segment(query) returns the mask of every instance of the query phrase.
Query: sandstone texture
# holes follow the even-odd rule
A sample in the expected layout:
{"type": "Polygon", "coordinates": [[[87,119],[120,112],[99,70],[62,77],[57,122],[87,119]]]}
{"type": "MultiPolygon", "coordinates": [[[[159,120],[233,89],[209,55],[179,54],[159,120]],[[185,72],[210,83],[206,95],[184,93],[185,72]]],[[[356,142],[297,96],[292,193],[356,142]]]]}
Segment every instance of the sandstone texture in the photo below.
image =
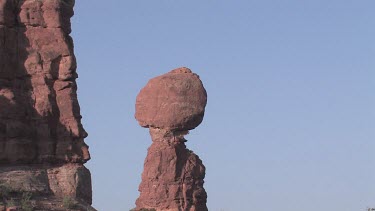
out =
{"type": "Polygon", "coordinates": [[[192,73],[189,68],[179,68],[161,76],[151,79],[146,86],[142,89],[137,97],[136,106],[136,112],[135,116],[141,126],[149,128],[150,134],[153,142],[148,151],[144,166],[144,170],[142,174],[142,181],[139,187],[140,195],[136,202],[136,210],[149,209],[154,209],[157,211],[207,211],[206,203],[207,199],[207,195],[203,187],[205,174],[205,168],[198,156],[186,148],[184,135],[188,134],[188,130],[195,128],[202,122],[207,101],[207,94],[197,74],[192,73]]]}
{"type": "Polygon", "coordinates": [[[190,130],[195,128],[202,122],[207,100],[207,95],[199,76],[195,74],[188,68],[178,68],[166,74],[151,79],[138,95],[136,101],[136,112],[135,116],[141,126],[148,127],[161,128],[171,130],[190,130]]]}
{"type": "Polygon", "coordinates": [[[69,35],[70,31],[70,18],[73,14],[73,1],[65,0],[0,0],[0,138],[0,163],[64,163],[68,162],[83,163],[90,158],[87,147],[83,140],[87,135],[81,124],[81,116],[76,93],[77,87],[75,80],[77,78],[75,57],[73,53],[73,44],[72,39],[69,35]]]}
{"type": "Polygon", "coordinates": [[[0,0],[0,186],[11,190],[9,194],[17,201],[19,193],[26,192],[32,193],[33,198],[43,197],[52,200],[53,196],[57,201],[65,196],[76,198],[91,205],[91,179],[90,172],[82,165],[90,159],[88,147],[83,140],[87,135],[81,124],[80,109],[77,98],[76,69],[77,67],[73,49],[73,41],[70,36],[71,28],[70,19],[73,15],[74,0],[0,0]]]}
{"type": "Polygon", "coordinates": [[[18,198],[17,193],[28,193],[31,195],[31,199],[38,203],[38,201],[48,201],[51,197],[56,201],[59,199],[68,198],[81,200],[82,203],[91,204],[91,178],[89,170],[82,165],[78,164],[67,164],[63,165],[45,165],[11,166],[2,166],[0,169],[0,190],[2,193],[4,198],[11,198],[16,199],[18,198]]]}

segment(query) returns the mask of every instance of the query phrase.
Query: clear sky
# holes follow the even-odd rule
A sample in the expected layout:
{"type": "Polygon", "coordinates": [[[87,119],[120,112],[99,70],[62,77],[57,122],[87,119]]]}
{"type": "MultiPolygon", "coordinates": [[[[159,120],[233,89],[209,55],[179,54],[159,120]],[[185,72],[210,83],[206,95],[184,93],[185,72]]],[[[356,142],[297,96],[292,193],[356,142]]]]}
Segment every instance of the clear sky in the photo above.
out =
{"type": "Polygon", "coordinates": [[[92,174],[95,207],[102,211],[127,211],[135,206],[144,159],[151,142],[147,129],[141,128],[134,118],[134,107],[136,95],[149,79],[180,66],[187,66],[200,75],[209,95],[204,122],[187,136],[187,146],[198,154],[207,168],[205,187],[208,194],[209,211],[365,211],[367,207],[375,207],[375,0],[196,0],[136,0],[77,0],[75,9],[76,13],[72,21],[79,76],[79,98],[85,127],[89,134],[86,141],[90,146],[92,158],[87,165],[92,174]]]}

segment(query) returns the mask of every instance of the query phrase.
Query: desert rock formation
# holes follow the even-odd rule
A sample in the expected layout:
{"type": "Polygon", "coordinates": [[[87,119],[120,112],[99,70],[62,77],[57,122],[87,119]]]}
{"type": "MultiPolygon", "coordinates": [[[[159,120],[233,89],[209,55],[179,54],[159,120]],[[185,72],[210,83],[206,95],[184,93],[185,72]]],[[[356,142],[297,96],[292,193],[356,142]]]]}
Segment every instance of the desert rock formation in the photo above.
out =
{"type": "Polygon", "coordinates": [[[80,108],[77,99],[76,68],[76,61],[73,50],[73,40],[69,35],[71,31],[70,19],[73,15],[74,0],[0,0],[0,188],[8,190],[2,193],[2,200],[5,205],[10,198],[16,202],[20,201],[20,193],[30,193],[35,209],[41,209],[50,210],[59,206],[63,198],[69,197],[76,199],[84,204],[91,204],[91,178],[89,170],[82,165],[91,158],[84,140],[87,135],[81,124],[80,108]]]}
{"type": "Polygon", "coordinates": [[[154,209],[157,211],[207,211],[206,203],[207,195],[203,187],[205,174],[205,168],[198,156],[186,148],[184,135],[188,134],[188,131],[195,128],[202,122],[207,101],[207,95],[199,76],[195,74],[188,68],[178,68],[168,73],[152,79],[147,84],[140,92],[137,97],[136,104],[136,112],[135,116],[141,126],[148,128],[153,142],[149,149],[144,165],[144,170],[142,174],[142,181],[139,187],[140,195],[136,202],[136,210],[147,209],[154,209]]]}

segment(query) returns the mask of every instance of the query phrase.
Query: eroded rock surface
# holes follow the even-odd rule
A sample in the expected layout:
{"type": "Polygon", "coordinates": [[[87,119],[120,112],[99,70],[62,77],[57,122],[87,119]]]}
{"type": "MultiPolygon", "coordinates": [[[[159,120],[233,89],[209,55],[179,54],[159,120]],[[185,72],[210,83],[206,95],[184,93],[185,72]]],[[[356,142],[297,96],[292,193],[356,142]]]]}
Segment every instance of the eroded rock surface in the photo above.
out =
{"type": "Polygon", "coordinates": [[[151,79],[148,83],[141,91],[137,97],[136,108],[136,118],[141,126],[149,128],[150,134],[153,142],[148,151],[144,166],[144,170],[142,174],[142,181],[139,187],[140,195],[136,202],[137,210],[144,208],[149,209],[154,209],[158,211],[207,211],[206,205],[207,195],[203,187],[205,174],[205,168],[198,156],[186,148],[184,135],[188,134],[188,130],[195,128],[202,122],[207,101],[207,94],[197,74],[192,73],[189,68],[179,68],[161,76],[151,79]]]}
{"type": "Polygon", "coordinates": [[[70,19],[73,15],[74,0],[0,0],[0,181],[2,186],[11,186],[14,195],[21,191],[18,184],[9,183],[12,173],[16,172],[21,182],[23,177],[27,184],[36,186],[30,192],[48,197],[60,197],[64,195],[79,198],[91,205],[91,183],[90,172],[82,165],[90,159],[88,147],[83,140],[87,135],[81,124],[80,108],[77,99],[76,68],[76,61],[73,50],[73,41],[69,35],[71,31],[70,19]],[[32,170],[27,169],[32,166],[32,170]]]}
{"type": "Polygon", "coordinates": [[[6,184],[7,188],[9,188],[9,194],[14,193],[22,193],[26,192],[31,193],[34,197],[51,195],[62,198],[69,196],[73,198],[79,198],[91,204],[91,178],[89,170],[83,166],[78,164],[66,164],[61,166],[51,165],[40,165],[16,166],[0,167],[0,184],[6,184]]]}
{"type": "Polygon", "coordinates": [[[136,112],[135,116],[141,126],[146,127],[162,128],[172,130],[190,130],[195,128],[202,122],[207,100],[207,95],[202,83],[198,75],[193,73],[189,68],[178,68],[166,74],[151,79],[138,95],[136,101],[136,112]]]}
{"type": "Polygon", "coordinates": [[[75,80],[77,76],[76,71],[76,61],[74,56],[72,39],[69,35],[70,31],[70,18],[73,14],[73,0],[0,0],[0,138],[0,163],[63,163],[67,162],[84,163],[90,158],[87,147],[83,140],[87,135],[81,124],[81,116],[76,93],[77,87],[75,80]]]}

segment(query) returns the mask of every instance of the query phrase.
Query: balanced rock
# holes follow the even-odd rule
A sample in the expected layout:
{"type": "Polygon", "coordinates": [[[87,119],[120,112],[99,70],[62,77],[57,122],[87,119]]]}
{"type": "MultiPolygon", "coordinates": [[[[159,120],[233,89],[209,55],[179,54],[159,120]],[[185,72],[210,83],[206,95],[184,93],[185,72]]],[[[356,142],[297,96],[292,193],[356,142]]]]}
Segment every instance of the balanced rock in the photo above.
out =
{"type": "Polygon", "coordinates": [[[207,95],[199,76],[195,74],[188,68],[178,68],[166,74],[151,79],[147,84],[140,92],[136,100],[136,112],[135,116],[141,126],[146,127],[162,128],[172,130],[190,130],[195,128],[202,122],[207,100],[207,95]]]}
{"type": "Polygon", "coordinates": [[[17,201],[24,192],[29,192],[39,205],[34,209],[47,210],[55,210],[57,205],[53,207],[45,205],[42,201],[49,203],[60,203],[64,197],[70,197],[81,201],[87,204],[91,204],[91,179],[90,172],[82,165],[90,159],[88,148],[83,139],[88,136],[81,123],[80,109],[77,97],[76,70],[77,66],[73,48],[73,42],[70,36],[71,28],[70,19],[73,15],[74,0],[0,0],[0,188],[9,190],[9,196],[2,196],[4,200],[9,199],[10,195],[17,201]]]}
{"type": "Polygon", "coordinates": [[[198,76],[186,68],[179,68],[168,73],[150,80],[146,87],[142,89],[137,98],[136,109],[136,117],[140,125],[144,127],[149,127],[150,134],[153,142],[149,149],[144,165],[144,170],[142,174],[142,181],[139,187],[140,195],[136,202],[136,210],[149,209],[154,209],[157,211],[207,211],[206,200],[207,202],[207,195],[203,187],[205,174],[205,168],[198,156],[186,148],[184,135],[188,134],[188,130],[195,128],[202,122],[207,101],[207,94],[198,76]]]}

